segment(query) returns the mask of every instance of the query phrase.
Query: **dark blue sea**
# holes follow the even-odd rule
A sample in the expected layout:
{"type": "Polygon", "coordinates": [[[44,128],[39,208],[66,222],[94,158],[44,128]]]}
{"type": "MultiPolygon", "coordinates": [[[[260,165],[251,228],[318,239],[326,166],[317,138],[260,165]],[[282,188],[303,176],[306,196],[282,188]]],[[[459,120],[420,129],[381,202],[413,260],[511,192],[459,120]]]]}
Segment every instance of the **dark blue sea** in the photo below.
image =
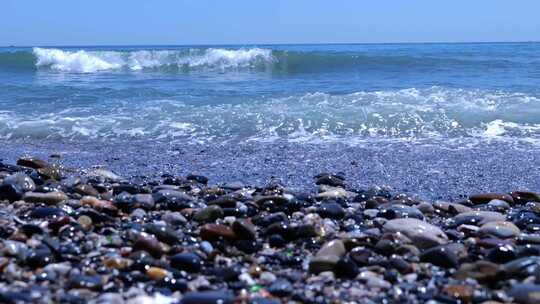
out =
{"type": "Polygon", "coordinates": [[[240,141],[344,142],[351,143],[392,140],[420,141],[466,139],[479,140],[486,139],[519,140],[534,142],[540,138],[540,43],[473,43],[469,44],[387,44],[188,46],[72,47],[50,47],[0,48],[0,139],[59,139],[65,141],[126,139],[207,142],[240,141]]]}

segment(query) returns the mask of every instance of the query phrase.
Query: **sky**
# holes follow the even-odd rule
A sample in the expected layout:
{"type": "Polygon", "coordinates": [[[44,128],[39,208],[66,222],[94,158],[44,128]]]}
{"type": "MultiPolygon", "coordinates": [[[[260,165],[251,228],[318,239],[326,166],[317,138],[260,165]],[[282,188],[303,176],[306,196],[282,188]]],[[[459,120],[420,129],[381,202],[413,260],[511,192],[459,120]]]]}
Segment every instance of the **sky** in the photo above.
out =
{"type": "Polygon", "coordinates": [[[38,46],[69,45],[135,45],[228,44],[315,43],[467,42],[510,41],[540,41],[540,0],[323,0],[117,0],[2,0],[0,12],[0,45],[38,46]]]}

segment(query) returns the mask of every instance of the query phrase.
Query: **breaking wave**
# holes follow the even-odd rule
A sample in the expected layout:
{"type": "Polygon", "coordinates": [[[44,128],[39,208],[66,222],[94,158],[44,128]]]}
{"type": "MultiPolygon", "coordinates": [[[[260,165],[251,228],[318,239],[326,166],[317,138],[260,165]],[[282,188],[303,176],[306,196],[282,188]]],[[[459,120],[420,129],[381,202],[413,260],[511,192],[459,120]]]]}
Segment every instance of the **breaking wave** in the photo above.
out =
{"type": "Polygon", "coordinates": [[[144,50],[127,52],[117,51],[87,51],[83,50],[71,51],[56,49],[34,48],[33,53],[36,58],[36,67],[47,67],[57,71],[90,73],[99,71],[125,69],[136,71],[146,69],[164,68],[189,69],[200,68],[223,69],[253,68],[271,63],[273,59],[271,50],[258,48],[231,50],[218,48],[200,49],[191,49],[183,51],[153,50],[144,50]]]}
{"type": "Polygon", "coordinates": [[[481,58],[451,58],[443,56],[423,56],[396,54],[378,54],[358,52],[288,51],[254,47],[248,48],[177,48],[168,50],[160,49],[136,50],[120,50],[74,49],[44,48],[35,47],[29,51],[25,50],[10,52],[0,52],[0,68],[5,67],[59,71],[69,73],[93,73],[107,71],[149,71],[184,72],[204,70],[217,71],[246,70],[269,71],[283,73],[337,71],[391,67],[422,67],[455,68],[460,66],[469,68],[473,66],[482,67],[511,67],[514,63],[507,59],[491,59],[486,61],[481,58]]]}

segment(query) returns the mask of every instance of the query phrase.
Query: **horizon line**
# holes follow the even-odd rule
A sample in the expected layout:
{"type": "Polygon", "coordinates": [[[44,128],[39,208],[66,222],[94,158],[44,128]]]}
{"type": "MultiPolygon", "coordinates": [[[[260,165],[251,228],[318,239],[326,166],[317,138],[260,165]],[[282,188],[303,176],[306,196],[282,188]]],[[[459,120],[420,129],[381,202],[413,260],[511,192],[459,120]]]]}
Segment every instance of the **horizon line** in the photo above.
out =
{"type": "Polygon", "coordinates": [[[218,43],[170,44],[75,44],[71,45],[65,44],[53,44],[19,45],[0,45],[0,48],[14,48],[49,47],[117,47],[150,46],[157,46],[155,47],[166,46],[180,47],[191,46],[259,46],[257,45],[268,46],[295,45],[386,45],[409,44],[490,44],[521,43],[540,43],[540,40],[521,40],[517,41],[443,41],[421,42],[316,42],[294,43],[248,43],[218,43]]]}

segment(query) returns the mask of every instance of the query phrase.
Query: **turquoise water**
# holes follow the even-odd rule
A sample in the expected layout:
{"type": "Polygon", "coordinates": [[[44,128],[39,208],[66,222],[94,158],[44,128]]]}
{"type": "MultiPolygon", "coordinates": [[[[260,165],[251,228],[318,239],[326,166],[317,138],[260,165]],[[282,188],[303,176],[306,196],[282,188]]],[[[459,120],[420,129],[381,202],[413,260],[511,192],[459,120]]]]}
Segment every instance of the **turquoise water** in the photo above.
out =
{"type": "Polygon", "coordinates": [[[486,138],[515,139],[533,141],[540,139],[540,43],[482,43],[478,44],[398,44],[211,46],[56,47],[0,48],[0,139],[52,139],[71,140],[138,139],[209,142],[218,141],[265,141],[282,140],[306,142],[331,141],[412,140],[486,138]]]}

